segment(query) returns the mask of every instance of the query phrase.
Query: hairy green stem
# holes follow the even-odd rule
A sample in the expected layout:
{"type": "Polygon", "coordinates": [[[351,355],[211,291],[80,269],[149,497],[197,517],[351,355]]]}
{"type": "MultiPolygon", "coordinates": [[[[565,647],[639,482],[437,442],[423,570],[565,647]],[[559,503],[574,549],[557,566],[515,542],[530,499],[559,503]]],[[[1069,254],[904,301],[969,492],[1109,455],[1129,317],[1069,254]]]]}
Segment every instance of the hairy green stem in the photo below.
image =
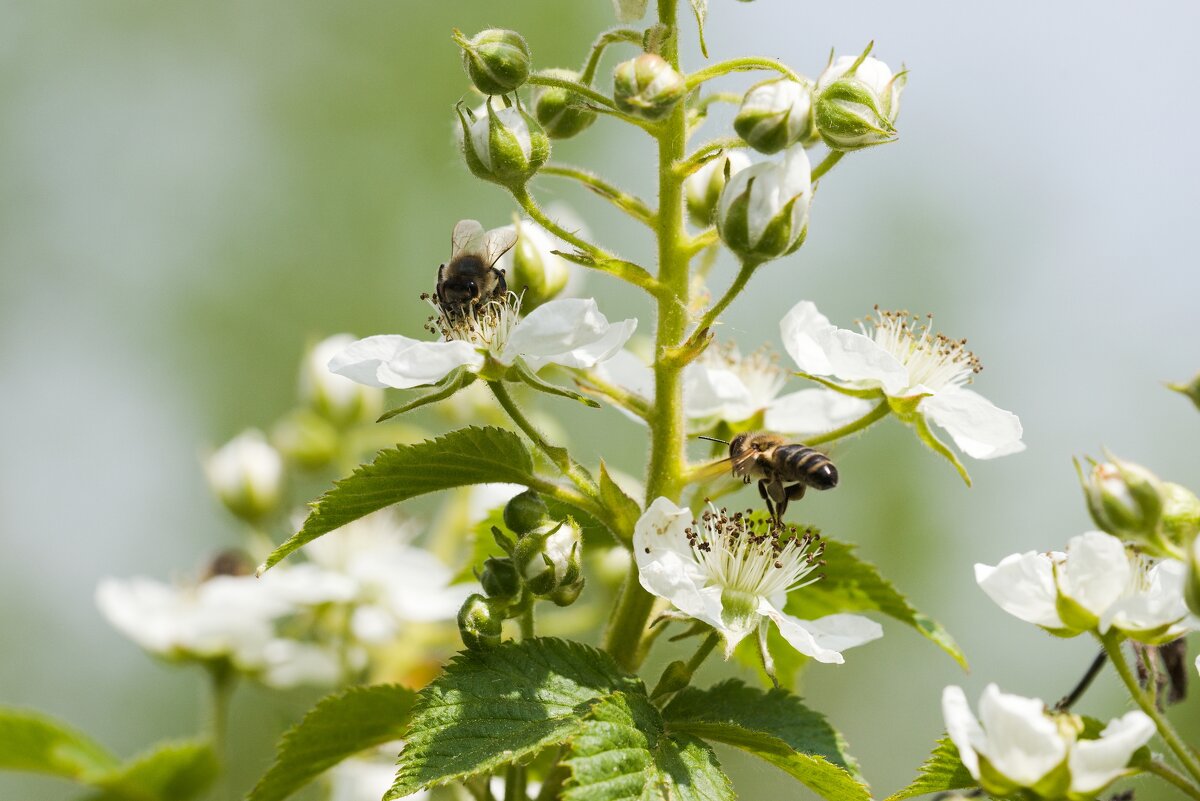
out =
{"type": "Polygon", "coordinates": [[[531,602],[528,607],[517,618],[522,641],[534,637],[534,606],[531,602]]]}
{"type": "Polygon", "coordinates": [[[1121,648],[1123,637],[1117,630],[1113,629],[1107,635],[1097,635],[1115,669],[1133,700],[1154,722],[1160,736],[1195,782],[1200,780],[1200,759],[1196,754],[1180,736],[1149,694],[1142,689],[1124,655],[1121,648]]]}
{"type": "Polygon", "coordinates": [[[601,56],[608,45],[623,42],[633,43],[640,45],[642,41],[642,35],[640,31],[630,28],[617,28],[602,33],[597,39],[593,45],[588,58],[580,73],[580,81],[584,84],[590,86],[595,76],[601,56]]]}
{"type": "Polygon", "coordinates": [[[1194,784],[1160,759],[1154,757],[1146,767],[1146,771],[1163,779],[1194,799],[1200,799],[1200,789],[1194,784]]]}
{"type": "Polygon", "coordinates": [[[698,321],[694,331],[683,345],[671,351],[666,358],[685,365],[694,360],[704,350],[701,346],[703,340],[709,336],[709,330],[716,320],[744,288],[761,262],[747,260],[743,262],[738,274],[727,290],[709,310],[698,321]]]}
{"type": "Polygon", "coordinates": [[[875,422],[887,416],[891,410],[886,398],[884,398],[864,416],[831,431],[811,437],[806,439],[806,444],[812,446],[832,442],[846,437],[864,430],[875,422]]]}
{"type": "Polygon", "coordinates": [[[617,108],[613,100],[588,86],[578,82],[536,73],[529,76],[527,83],[531,85],[536,85],[563,88],[589,100],[596,104],[595,110],[618,118],[653,135],[656,130],[656,126],[624,112],[617,108]]]}
{"type": "MultiPolygon", "coordinates": [[[[681,367],[664,360],[664,355],[682,341],[686,332],[689,285],[688,255],[685,249],[687,238],[683,216],[682,180],[672,168],[683,157],[687,134],[684,104],[678,104],[663,124],[658,134],[658,282],[666,290],[657,296],[657,323],[654,372],[655,382],[655,404],[651,421],[651,450],[645,485],[647,503],[660,496],[675,498],[679,495],[684,464],[685,421],[683,416],[681,367]]],[[[643,656],[641,642],[655,598],[639,584],[637,566],[633,563],[605,638],[605,647],[621,665],[629,669],[636,669],[643,656]]],[[[658,22],[668,31],[677,31],[677,0],[658,0],[658,22]]],[[[661,55],[675,69],[679,69],[678,36],[667,36],[661,55]]]]}
{"type": "Polygon", "coordinates": [[[641,199],[615,186],[589,171],[566,165],[551,164],[541,168],[539,175],[555,176],[575,180],[599,196],[607,200],[614,206],[645,225],[653,227],[657,224],[656,213],[641,199]]]}
{"type": "Polygon", "coordinates": [[[703,145],[672,167],[678,175],[685,178],[692,174],[709,161],[717,157],[723,152],[732,149],[745,148],[749,145],[743,140],[737,137],[727,137],[713,140],[703,145]]]}
{"type": "Polygon", "coordinates": [[[759,57],[741,57],[718,63],[688,75],[686,79],[687,86],[690,90],[706,81],[736,72],[756,70],[768,70],[775,71],[794,81],[801,82],[802,78],[788,66],[777,60],[759,57]]]}
{"type": "Polygon", "coordinates": [[[586,495],[594,499],[598,496],[598,489],[591,475],[571,457],[567,449],[551,444],[539,430],[525,416],[513,399],[503,381],[489,381],[488,385],[499,403],[512,420],[551,461],[554,465],[586,495]]]}
{"type": "Polygon", "coordinates": [[[714,630],[707,635],[700,645],[695,653],[685,665],[689,674],[693,674],[714,650],[720,639],[718,633],[714,630]]]}
{"type": "Polygon", "coordinates": [[[811,181],[815,183],[839,162],[845,155],[845,151],[835,150],[831,150],[825,157],[811,172],[811,181]]]}

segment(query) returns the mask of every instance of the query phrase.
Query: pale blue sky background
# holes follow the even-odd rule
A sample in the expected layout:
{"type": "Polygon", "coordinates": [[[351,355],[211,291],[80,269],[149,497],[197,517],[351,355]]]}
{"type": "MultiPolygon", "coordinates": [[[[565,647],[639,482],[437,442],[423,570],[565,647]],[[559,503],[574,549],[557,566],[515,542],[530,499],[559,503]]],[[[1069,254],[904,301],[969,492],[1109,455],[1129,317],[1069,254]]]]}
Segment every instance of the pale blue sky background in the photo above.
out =
{"type": "MultiPolygon", "coordinates": [[[[338,331],[418,333],[424,310],[413,302],[445,249],[444,232],[461,216],[502,222],[510,211],[500,191],[475,183],[460,165],[450,138],[451,106],[465,87],[447,31],[503,24],[526,31],[539,68],[577,62],[596,31],[612,22],[607,2],[297,3],[0,2],[0,545],[0,703],[50,710],[124,754],[197,727],[200,690],[196,676],[156,665],[102,622],[90,599],[101,576],[182,573],[237,534],[206,495],[197,454],[247,425],[266,425],[291,402],[296,362],[305,339],[338,331]]],[[[972,490],[893,422],[840,454],[844,486],[804,504],[832,535],[857,542],[916,603],[955,632],[973,662],[970,676],[907,629],[888,625],[885,641],[849,654],[847,666],[812,670],[806,693],[845,732],[877,791],[886,795],[908,779],[942,729],[937,701],[945,683],[965,683],[973,699],[986,682],[1052,701],[1067,690],[1092,657],[1089,643],[1053,641],[998,611],[975,587],[971,566],[1018,550],[1056,548],[1088,525],[1069,458],[1107,446],[1185,484],[1200,485],[1200,414],[1159,384],[1200,370],[1197,306],[1198,166],[1194,42],[1200,11],[1194,4],[1058,3],[813,3],[713,0],[708,37],[713,59],[752,53],[777,57],[815,77],[832,47],[852,53],[874,38],[878,57],[911,70],[896,144],[849,156],[820,187],[805,248],[765,270],[729,314],[725,334],[748,346],[777,341],[777,320],[797,299],[814,299],[833,320],[848,323],[875,305],[934,312],[942,332],[967,337],[986,367],[975,387],[1024,420],[1028,452],[993,463],[972,463],[972,490]]],[[[603,122],[556,153],[646,190],[652,154],[642,137],[603,122]]],[[[644,440],[617,413],[571,410],[581,454],[638,469],[644,440]]],[[[259,771],[272,734],[308,702],[244,694],[245,714],[247,778],[259,771]]],[[[573,203],[595,234],[645,257],[650,244],[588,198],[546,181],[544,197],[573,203]]],[[[0,796],[74,797],[62,784],[0,776],[0,796]]],[[[591,276],[588,285],[611,316],[641,311],[625,290],[591,276]]],[[[1106,681],[1079,708],[1107,720],[1125,709],[1106,681]]],[[[731,757],[738,781],[765,770],[731,757]]],[[[1138,801],[1166,796],[1145,784],[1138,801]]]]}

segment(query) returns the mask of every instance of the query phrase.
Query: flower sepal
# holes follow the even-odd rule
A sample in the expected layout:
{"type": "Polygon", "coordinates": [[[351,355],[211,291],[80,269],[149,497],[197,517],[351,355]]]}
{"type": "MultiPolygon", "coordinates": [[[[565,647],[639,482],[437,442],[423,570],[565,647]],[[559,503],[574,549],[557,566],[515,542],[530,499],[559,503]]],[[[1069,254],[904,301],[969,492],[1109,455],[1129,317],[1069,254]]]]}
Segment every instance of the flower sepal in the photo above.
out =
{"type": "MultiPolygon", "coordinates": [[[[968,487],[972,486],[972,481],[966,468],[956,454],[944,443],[937,437],[929,426],[924,415],[920,414],[913,414],[907,421],[912,427],[921,441],[933,451],[950,462],[968,487]]],[[[897,399],[889,398],[889,406],[892,401],[897,399]]]]}
{"type": "MultiPolygon", "coordinates": [[[[881,388],[871,388],[857,389],[836,382],[821,376],[801,371],[793,371],[793,375],[819,384],[826,388],[846,396],[866,400],[877,400],[886,396],[881,388]]],[[[889,408],[891,408],[891,400],[889,397],[889,408]]]]}
{"type": "Polygon", "coordinates": [[[601,408],[602,404],[596,400],[562,386],[547,382],[540,378],[532,368],[521,358],[517,358],[511,366],[504,373],[505,380],[523,383],[540,392],[561,397],[572,399],[592,408],[601,408]]]}
{"type": "Polygon", "coordinates": [[[466,367],[462,366],[453,370],[435,384],[429,385],[432,390],[399,407],[389,410],[378,417],[377,422],[384,422],[394,417],[432,403],[447,399],[472,383],[479,376],[466,367]]]}

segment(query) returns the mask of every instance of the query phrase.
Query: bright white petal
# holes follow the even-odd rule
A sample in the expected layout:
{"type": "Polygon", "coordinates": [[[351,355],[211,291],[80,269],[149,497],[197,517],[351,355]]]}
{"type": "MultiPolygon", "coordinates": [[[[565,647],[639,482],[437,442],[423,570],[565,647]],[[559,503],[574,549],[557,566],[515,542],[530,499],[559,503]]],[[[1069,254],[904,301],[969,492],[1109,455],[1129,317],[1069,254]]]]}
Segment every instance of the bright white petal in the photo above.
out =
{"type": "Polygon", "coordinates": [[[732,421],[744,420],[756,411],[752,406],[752,395],[740,377],[730,370],[719,367],[712,367],[702,363],[694,363],[685,369],[683,394],[685,414],[694,420],[715,416],[732,421]]]}
{"type": "Polygon", "coordinates": [[[988,759],[995,769],[1019,785],[1032,786],[1067,758],[1067,746],[1059,732],[1057,724],[1046,715],[1044,703],[1039,699],[1001,693],[993,683],[985,688],[979,707],[979,721],[986,735],[986,747],[976,744],[976,750],[988,759]]]}
{"type": "Polygon", "coordinates": [[[1124,594],[1132,576],[1130,561],[1122,542],[1114,536],[1098,531],[1091,531],[1072,538],[1068,543],[1065,560],[1057,572],[1058,587],[1062,593],[1099,618],[1124,594]]]}
{"type": "Polygon", "coordinates": [[[636,329],[637,319],[630,318],[611,325],[606,333],[597,341],[579,347],[558,356],[541,359],[529,359],[529,365],[536,370],[551,363],[571,368],[589,368],[605,361],[622,351],[623,346],[632,336],[636,329]]]}
{"type": "Polygon", "coordinates": [[[653,398],[654,390],[654,372],[638,357],[629,351],[623,349],[595,368],[601,378],[649,400],[653,398]]]}
{"type": "Polygon", "coordinates": [[[824,376],[832,374],[832,366],[821,344],[830,332],[835,328],[824,315],[820,313],[815,304],[809,301],[799,301],[783,318],[780,325],[782,341],[785,349],[803,372],[824,376]]]}
{"type": "Polygon", "coordinates": [[[908,371],[899,361],[869,337],[831,325],[810,301],[801,301],[788,312],[781,322],[781,335],[784,346],[801,371],[829,378],[837,383],[858,388],[880,387],[889,394],[898,394],[909,385],[908,371]]]}
{"type": "Polygon", "coordinates": [[[963,764],[974,778],[978,779],[980,775],[978,757],[974,748],[974,742],[984,742],[986,738],[983,731],[971,710],[961,687],[952,685],[944,688],[942,699],[942,711],[948,735],[957,748],[963,764]]]}
{"type": "Polygon", "coordinates": [[[341,681],[341,665],[337,654],[333,650],[306,643],[284,639],[277,639],[267,644],[264,650],[265,665],[260,679],[265,685],[278,689],[288,689],[301,686],[331,686],[341,681]]]}
{"type": "Polygon", "coordinates": [[[325,569],[314,563],[302,563],[297,565],[278,568],[265,574],[259,580],[268,591],[276,594],[287,602],[299,606],[316,606],[326,603],[350,601],[356,596],[358,587],[357,582],[347,576],[325,569]]]}
{"type": "Polygon", "coordinates": [[[635,525],[633,541],[635,559],[639,568],[639,581],[648,592],[668,600],[684,613],[706,622],[723,631],[727,630],[721,618],[720,588],[715,587],[705,588],[706,576],[696,561],[684,530],[691,525],[693,519],[690,510],[679,507],[667,499],[660,497],[655,500],[635,525]]]}
{"type": "Polygon", "coordinates": [[[1109,723],[1101,733],[1100,739],[1078,741],[1074,744],[1069,759],[1072,792],[1087,795],[1098,792],[1124,772],[1134,752],[1150,740],[1156,730],[1153,721],[1143,712],[1135,710],[1109,723]]]}
{"type": "Polygon", "coordinates": [[[872,404],[866,400],[845,395],[831,390],[814,388],[803,390],[776,398],[766,409],[764,424],[765,428],[772,431],[800,434],[816,434],[831,431],[862,417],[872,408],[872,404]]]}
{"type": "Polygon", "coordinates": [[[998,408],[982,396],[971,390],[959,388],[948,388],[921,400],[919,408],[930,420],[947,431],[959,449],[975,459],[990,459],[1019,452],[1025,449],[1022,438],[1022,425],[1015,414],[998,408]]]}
{"type": "Polygon", "coordinates": [[[1057,589],[1054,577],[1052,557],[1045,554],[1031,551],[1021,554],[1011,554],[994,567],[982,564],[975,564],[976,581],[986,594],[1005,611],[1021,620],[1050,629],[1067,628],[1056,611],[1057,589]]]}
{"type": "Polygon", "coordinates": [[[538,307],[520,321],[512,332],[500,360],[508,364],[521,355],[535,371],[546,364],[555,363],[573,367],[589,367],[617,353],[636,328],[636,320],[630,319],[611,326],[592,299],[569,298],[553,300],[538,307]]]}
{"type": "Polygon", "coordinates": [[[834,614],[814,620],[805,620],[783,613],[764,601],[760,608],[761,612],[775,622],[784,638],[798,651],[820,662],[838,664],[845,662],[840,651],[880,638],[883,634],[881,626],[873,620],[854,614],[834,614]]]}
{"type": "Polygon", "coordinates": [[[484,361],[483,357],[471,344],[461,341],[424,342],[399,335],[377,335],[355,342],[332,359],[329,364],[330,371],[370,386],[406,389],[436,383],[456,368],[465,366],[474,371],[480,370],[484,361]]]}
{"type": "Polygon", "coordinates": [[[1188,610],[1183,596],[1188,567],[1178,560],[1164,560],[1150,567],[1142,579],[1131,582],[1132,592],[1128,592],[1109,607],[1101,618],[1100,631],[1107,631],[1110,625],[1129,633],[1154,631],[1171,625],[1188,616],[1188,610]]]}

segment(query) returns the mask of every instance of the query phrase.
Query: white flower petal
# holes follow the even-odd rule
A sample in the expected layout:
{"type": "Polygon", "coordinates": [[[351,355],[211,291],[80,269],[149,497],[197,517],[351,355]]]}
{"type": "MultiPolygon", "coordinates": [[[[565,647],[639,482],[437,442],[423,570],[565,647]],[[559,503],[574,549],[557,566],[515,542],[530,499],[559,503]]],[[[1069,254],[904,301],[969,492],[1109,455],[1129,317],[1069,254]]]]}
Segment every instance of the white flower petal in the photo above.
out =
{"type": "Polygon", "coordinates": [[[634,554],[639,570],[639,581],[648,592],[668,600],[681,611],[726,632],[721,615],[720,589],[716,587],[705,588],[706,577],[697,563],[684,531],[693,522],[690,510],[679,507],[666,498],[658,497],[636,523],[633,540],[634,554]]]}
{"type": "Polygon", "coordinates": [[[838,614],[826,616],[815,620],[803,620],[782,612],[765,600],[760,605],[760,612],[775,622],[781,634],[797,651],[823,663],[841,664],[845,661],[840,652],[845,649],[869,642],[882,636],[882,629],[877,622],[861,616],[849,614],[838,614]]]}
{"type": "Polygon", "coordinates": [[[1007,556],[995,567],[982,564],[975,564],[976,581],[988,596],[1005,611],[1021,620],[1050,629],[1067,628],[1056,610],[1057,590],[1055,582],[1052,557],[1046,554],[1031,551],[1007,556]]]}
{"type": "Polygon", "coordinates": [[[458,367],[466,366],[473,371],[479,370],[484,362],[483,356],[471,345],[462,341],[425,342],[398,335],[377,335],[357,341],[342,351],[330,361],[329,368],[333,372],[369,386],[406,389],[436,383],[458,367]]]}
{"type": "Polygon", "coordinates": [[[342,679],[341,664],[337,654],[332,649],[288,639],[276,639],[267,644],[263,652],[265,662],[260,680],[266,685],[278,689],[288,689],[301,686],[333,686],[342,679]]]}
{"type": "Polygon", "coordinates": [[[975,742],[984,742],[987,738],[971,710],[961,687],[952,685],[944,688],[942,699],[942,711],[948,735],[957,748],[961,762],[976,780],[980,775],[978,759],[974,746],[975,742]]]}
{"type": "Polygon", "coordinates": [[[1112,604],[1101,617],[1100,630],[1106,632],[1112,625],[1120,630],[1132,634],[1157,630],[1178,622],[1189,615],[1184,596],[1184,589],[1188,570],[1185,564],[1176,560],[1163,560],[1150,567],[1143,578],[1132,581],[1128,592],[1112,604]]]}
{"type": "Polygon", "coordinates": [[[700,419],[715,416],[732,421],[744,420],[756,411],[750,391],[740,377],[730,370],[697,362],[688,366],[684,372],[684,407],[686,416],[693,419],[700,419]]]}
{"type": "Polygon", "coordinates": [[[629,319],[612,326],[592,299],[569,298],[553,300],[538,307],[520,321],[511,333],[500,360],[509,364],[521,355],[534,371],[550,362],[572,367],[589,367],[617,353],[636,328],[636,320],[629,319]]]}
{"type": "Polygon", "coordinates": [[[1122,542],[1114,536],[1098,531],[1091,531],[1072,538],[1067,545],[1066,558],[1057,572],[1057,582],[1060,591],[1097,617],[1103,616],[1108,609],[1125,591],[1130,581],[1132,570],[1129,557],[1122,542]]]}
{"type": "Polygon", "coordinates": [[[832,390],[814,388],[791,393],[775,399],[766,409],[764,423],[765,428],[772,431],[800,434],[813,434],[829,432],[864,416],[873,407],[869,401],[841,394],[832,390]]]}
{"type": "Polygon", "coordinates": [[[302,563],[297,565],[282,566],[263,575],[259,580],[265,588],[289,603],[299,606],[315,606],[327,603],[351,601],[357,593],[358,584],[350,577],[325,569],[314,563],[302,563]]]}
{"type": "Polygon", "coordinates": [[[1099,739],[1077,741],[1071,751],[1068,764],[1071,776],[1070,792],[1085,795],[1097,793],[1124,773],[1134,752],[1149,741],[1156,731],[1155,723],[1144,713],[1136,709],[1109,723],[1102,732],[1099,739]]]}
{"type": "Polygon", "coordinates": [[[803,372],[830,378],[837,384],[855,388],[880,387],[889,394],[897,394],[910,384],[908,371],[898,360],[869,337],[833,326],[811,301],[801,301],[788,312],[781,322],[781,336],[785,349],[803,372]]]}
{"type": "Polygon", "coordinates": [[[979,706],[979,721],[986,736],[986,746],[976,743],[976,751],[985,756],[996,770],[1021,786],[1032,786],[1067,758],[1067,746],[1059,732],[1057,724],[1046,715],[1044,703],[1039,699],[1001,693],[993,683],[984,689],[979,706]]]}
{"type": "Polygon", "coordinates": [[[958,447],[969,456],[979,459],[989,459],[1016,453],[1025,449],[1022,438],[1022,427],[1018,417],[1012,413],[998,408],[982,396],[969,389],[949,387],[921,400],[919,408],[932,422],[946,430],[958,447]]]}
{"type": "MultiPolygon", "coordinates": [[[[811,191],[811,177],[810,164],[803,146],[797,143],[787,150],[781,163],[764,162],[753,166],[731,178],[730,184],[740,176],[745,175],[743,182],[753,179],[747,210],[747,230],[750,246],[757,245],[767,227],[783,210],[787,203],[797,198],[793,207],[791,234],[793,238],[798,237],[807,220],[811,191]]],[[[741,192],[736,190],[729,195],[735,196],[741,192]]]]}
{"type": "Polygon", "coordinates": [[[629,351],[622,349],[595,368],[601,378],[630,391],[648,400],[652,400],[654,393],[654,375],[652,370],[638,357],[629,351]]]}

